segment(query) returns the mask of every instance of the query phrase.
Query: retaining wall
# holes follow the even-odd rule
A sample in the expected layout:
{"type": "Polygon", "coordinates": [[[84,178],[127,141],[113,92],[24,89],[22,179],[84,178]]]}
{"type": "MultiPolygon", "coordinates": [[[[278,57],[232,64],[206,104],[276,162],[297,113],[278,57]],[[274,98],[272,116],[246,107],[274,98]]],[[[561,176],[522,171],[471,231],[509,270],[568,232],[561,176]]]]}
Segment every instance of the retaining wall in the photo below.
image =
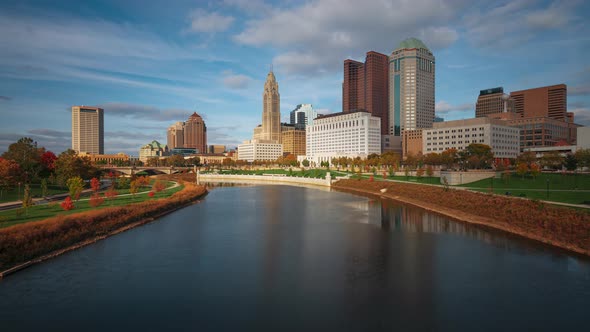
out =
{"type": "Polygon", "coordinates": [[[328,175],[326,179],[295,177],[272,175],[241,175],[219,174],[199,174],[198,177],[199,181],[217,181],[221,182],[228,181],[260,182],[284,183],[303,184],[327,187],[331,187],[331,179],[328,175]]]}

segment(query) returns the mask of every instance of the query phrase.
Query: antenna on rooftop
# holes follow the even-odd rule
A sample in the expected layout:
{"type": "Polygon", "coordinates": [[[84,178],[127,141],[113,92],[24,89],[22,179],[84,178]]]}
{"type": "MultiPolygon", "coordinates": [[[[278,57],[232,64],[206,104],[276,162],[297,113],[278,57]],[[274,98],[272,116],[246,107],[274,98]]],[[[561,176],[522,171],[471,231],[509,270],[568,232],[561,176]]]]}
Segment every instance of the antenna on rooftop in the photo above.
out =
{"type": "Polygon", "coordinates": [[[270,67],[270,72],[273,72],[273,65],[271,62],[270,67]]]}

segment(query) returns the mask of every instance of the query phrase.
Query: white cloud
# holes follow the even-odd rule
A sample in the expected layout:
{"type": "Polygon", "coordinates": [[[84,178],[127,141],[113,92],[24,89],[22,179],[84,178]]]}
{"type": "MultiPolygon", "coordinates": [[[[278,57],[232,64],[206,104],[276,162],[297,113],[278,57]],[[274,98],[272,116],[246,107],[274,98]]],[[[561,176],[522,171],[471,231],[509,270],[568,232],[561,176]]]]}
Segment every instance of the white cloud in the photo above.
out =
{"type": "MultiPolygon", "coordinates": [[[[151,120],[166,122],[183,121],[187,119],[189,115],[193,113],[193,111],[182,109],[162,109],[151,106],[126,103],[112,102],[108,103],[103,103],[96,106],[105,109],[105,116],[110,117],[112,116],[117,117],[125,117],[138,119],[151,120]]],[[[206,114],[199,113],[203,118],[206,114]]],[[[165,130],[164,126],[161,130],[165,130]]]]}
{"type": "Polygon", "coordinates": [[[466,103],[458,105],[452,105],[447,102],[443,100],[436,102],[435,109],[436,113],[440,115],[443,115],[450,112],[455,112],[460,111],[458,112],[469,111],[474,110],[474,104],[470,103],[466,103]]]}
{"type": "Polygon", "coordinates": [[[571,110],[567,110],[574,113],[575,114],[574,118],[574,122],[585,126],[590,126],[590,109],[585,107],[581,107],[583,108],[578,108],[571,110]]]}
{"type": "Polygon", "coordinates": [[[356,0],[315,0],[302,5],[272,10],[269,15],[247,21],[245,30],[233,37],[238,43],[254,46],[270,46],[278,48],[280,53],[275,57],[276,68],[280,71],[310,75],[322,72],[336,71],[341,68],[342,61],[348,56],[362,54],[370,50],[374,50],[388,54],[404,39],[413,36],[421,38],[433,49],[448,47],[457,40],[458,34],[448,23],[457,16],[457,8],[453,8],[450,1],[431,0],[410,2],[366,1],[361,4],[356,0]],[[285,65],[284,69],[279,63],[285,65]]]}
{"type": "Polygon", "coordinates": [[[198,33],[205,32],[205,33],[220,32],[227,30],[231,25],[234,21],[234,18],[230,16],[224,16],[216,12],[207,12],[201,9],[197,9],[190,13],[189,17],[191,21],[189,31],[198,33]]]}
{"type": "Polygon", "coordinates": [[[567,92],[569,96],[581,96],[590,95],[590,85],[583,85],[579,86],[569,87],[567,92]]]}
{"type": "Polygon", "coordinates": [[[235,74],[231,71],[227,71],[223,73],[224,77],[222,79],[223,84],[228,88],[233,89],[244,89],[248,88],[249,84],[252,80],[253,79],[248,76],[240,74],[235,74]]]}

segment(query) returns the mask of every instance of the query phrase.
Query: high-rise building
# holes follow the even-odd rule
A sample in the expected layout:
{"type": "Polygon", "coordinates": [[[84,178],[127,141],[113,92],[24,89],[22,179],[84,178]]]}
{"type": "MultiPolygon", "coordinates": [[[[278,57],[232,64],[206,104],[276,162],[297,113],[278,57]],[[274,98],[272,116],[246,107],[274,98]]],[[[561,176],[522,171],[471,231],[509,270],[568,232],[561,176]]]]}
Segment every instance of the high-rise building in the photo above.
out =
{"type": "Polygon", "coordinates": [[[79,153],[100,154],[104,154],[104,111],[102,108],[83,106],[72,106],[72,149],[79,153]]]}
{"type": "Polygon", "coordinates": [[[290,112],[290,124],[298,126],[300,128],[304,128],[305,126],[313,124],[313,120],[317,117],[317,112],[313,108],[312,104],[299,104],[294,110],[290,112]]]}
{"type": "MultiPolygon", "coordinates": [[[[197,149],[197,153],[207,153],[207,129],[205,123],[201,117],[195,111],[188,119],[184,124],[184,144],[183,148],[188,148],[197,149]]],[[[176,149],[180,146],[175,146],[176,149]]]]}
{"type": "Polygon", "coordinates": [[[353,112],[359,110],[365,110],[375,116],[381,118],[381,131],[382,135],[388,135],[388,128],[389,107],[388,90],[389,82],[388,73],[389,63],[388,56],[374,51],[368,51],[364,63],[348,59],[344,61],[343,102],[343,112],[353,112]]]}
{"type": "Polygon", "coordinates": [[[269,141],[280,142],[281,136],[280,109],[280,102],[279,87],[274,74],[272,70],[268,73],[264,88],[263,97],[263,106],[262,129],[260,135],[260,139],[269,141]]]}
{"type": "Polygon", "coordinates": [[[169,149],[173,149],[177,147],[184,147],[184,122],[176,122],[176,123],[169,127],[167,131],[167,145],[169,149]]]}
{"type": "Polygon", "coordinates": [[[209,148],[208,153],[213,154],[220,154],[225,152],[226,150],[226,146],[224,145],[209,145],[208,150],[209,148]]]}
{"type": "Polygon", "coordinates": [[[558,85],[548,86],[518,91],[511,92],[510,97],[514,102],[514,112],[525,118],[542,117],[549,117],[557,120],[566,121],[567,116],[567,87],[564,83],[558,85]]]}
{"type": "Polygon", "coordinates": [[[493,114],[505,112],[513,112],[513,108],[514,102],[509,96],[504,94],[504,90],[503,87],[498,87],[489,89],[481,90],[476,103],[475,117],[482,117],[490,115],[488,114],[493,114]]]}
{"type": "Polygon", "coordinates": [[[281,134],[282,138],[281,142],[283,146],[283,153],[287,154],[288,153],[297,156],[305,155],[306,149],[306,131],[302,129],[296,127],[292,130],[283,130],[281,134]]]}
{"type": "Polygon", "coordinates": [[[400,136],[403,130],[412,130],[432,127],[435,114],[435,57],[423,42],[415,38],[410,38],[402,41],[399,45],[391,54],[389,61],[389,135],[400,136]]]}

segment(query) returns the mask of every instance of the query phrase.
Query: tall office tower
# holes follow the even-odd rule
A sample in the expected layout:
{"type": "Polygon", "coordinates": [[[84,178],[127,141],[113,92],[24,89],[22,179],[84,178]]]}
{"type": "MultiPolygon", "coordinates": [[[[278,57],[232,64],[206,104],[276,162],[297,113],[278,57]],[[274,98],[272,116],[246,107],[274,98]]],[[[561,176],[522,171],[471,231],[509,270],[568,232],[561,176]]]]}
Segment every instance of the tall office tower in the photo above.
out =
{"type": "Polygon", "coordinates": [[[78,106],[72,106],[72,149],[79,153],[104,154],[104,110],[96,107],[78,106]]]}
{"type": "Polygon", "coordinates": [[[513,112],[513,100],[509,98],[509,96],[504,94],[503,87],[498,87],[489,89],[481,90],[476,103],[475,117],[484,117],[490,114],[493,114],[507,112],[513,112]]]}
{"type": "Polygon", "coordinates": [[[540,117],[549,117],[558,120],[566,121],[567,116],[567,87],[564,83],[558,85],[548,86],[512,92],[509,97],[514,100],[514,112],[525,118],[540,117]]]}
{"type": "Polygon", "coordinates": [[[184,147],[184,122],[177,122],[169,127],[167,131],[167,145],[170,150],[176,148],[180,148],[184,147]]]}
{"type": "Polygon", "coordinates": [[[198,150],[198,153],[207,153],[207,129],[205,123],[201,117],[195,111],[187,120],[184,125],[184,148],[194,148],[198,150]]]}
{"type": "Polygon", "coordinates": [[[280,108],[280,102],[279,87],[272,69],[268,74],[264,87],[263,98],[263,110],[262,129],[260,137],[263,140],[273,141],[279,143],[281,139],[280,108]]]}
{"type": "Polygon", "coordinates": [[[290,124],[298,126],[300,128],[304,128],[309,125],[313,124],[313,120],[317,117],[317,112],[313,108],[312,104],[299,104],[294,110],[290,112],[290,124]]]}
{"type": "Polygon", "coordinates": [[[365,78],[364,63],[348,59],[344,61],[344,79],[342,87],[343,105],[343,112],[348,112],[360,110],[365,110],[365,78]]]}
{"type": "Polygon", "coordinates": [[[435,116],[435,57],[423,42],[414,38],[410,38],[401,42],[391,55],[389,61],[389,134],[395,136],[401,136],[401,130],[412,130],[431,127],[435,116]]]}
{"type": "Polygon", "coordinates": [[[352,112],[358,110],[365,110],[375,116],[381,118],[382,129],[381,130],[382,135],[388,134],[388,125],[389,107],[388,90],[389,80],[388,75],[389,61],[388,56],[374,51],[368,51],[364,63],[348,59],[344,61],[343,102],[343,112],[352,112]]]}

